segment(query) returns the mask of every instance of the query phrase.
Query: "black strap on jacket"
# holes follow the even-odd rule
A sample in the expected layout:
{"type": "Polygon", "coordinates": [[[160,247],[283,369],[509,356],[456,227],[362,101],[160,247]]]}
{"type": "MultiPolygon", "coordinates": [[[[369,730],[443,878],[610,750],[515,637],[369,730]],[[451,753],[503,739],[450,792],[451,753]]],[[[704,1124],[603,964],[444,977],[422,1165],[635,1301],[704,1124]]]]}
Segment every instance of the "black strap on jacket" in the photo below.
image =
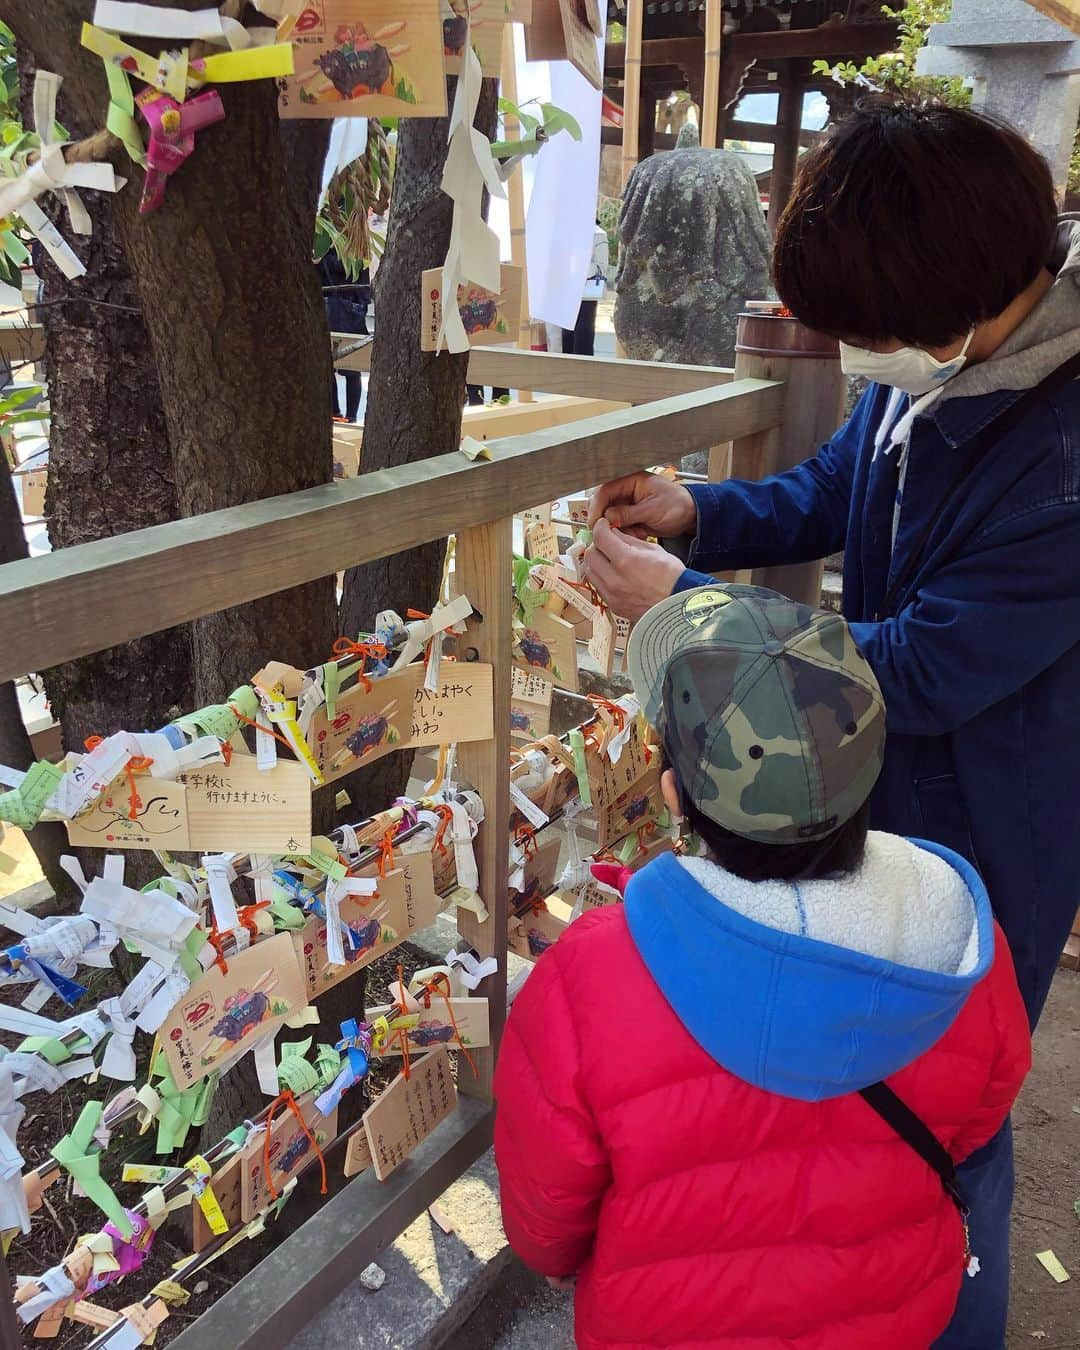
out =
{"type": "MultiPolygon", "coordinates": [[[[1080,375],[1080,351],[1054,370],[1036,385],[1024,392],[999,415],[981,429],[968,444],[961,469],[928,521],[922,533],[910,548],[905,563],[891,583],[875,617],[878,622],[893,613],[923,559],[924,550],[941,521],[944,511],[961,492],[979,469],[985,453],[1021,422],[1033,407],[1080,375]]],[[[1025,466],[1019,476],[1028,471],[1025,466]]]]}
{"type": "Polygon", "coordinates": [[[956,1166],[946,1148],[917,1114],[882,1081],[860,1089],[860,1094],[871,1107],[894,1131],[906,1143],[938,1174],[945,1191],[955,1204],[965,1222],[969,1212],[959,1185],[956,1166]]]}

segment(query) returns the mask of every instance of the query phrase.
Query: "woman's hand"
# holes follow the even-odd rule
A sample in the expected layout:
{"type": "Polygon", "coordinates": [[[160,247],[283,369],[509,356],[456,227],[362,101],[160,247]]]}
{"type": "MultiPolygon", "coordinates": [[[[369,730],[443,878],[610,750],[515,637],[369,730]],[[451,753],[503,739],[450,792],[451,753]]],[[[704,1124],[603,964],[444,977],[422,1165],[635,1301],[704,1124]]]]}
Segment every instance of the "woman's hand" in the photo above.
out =
{"type": "Polygon", "coordinates": [[[652,535],[663,539],[691,533],[696,529],[697,513],[694,499],[687,488],[655,474],[639,472],[609,482],[596,489],[590,500],[588,520],[589,528],[594,530],[598,521],[605,518],[609,524],[640,539],[652,535]]]}
{"type": "Polygon", "coordinates": [[[593,542],[583,556],[585,574],[616,615],[635,623],[647,610],[670,594],[683,571],[683,564],[660,546],[612,528],[606,518],[599,518],[593,532],[593,542]]]}

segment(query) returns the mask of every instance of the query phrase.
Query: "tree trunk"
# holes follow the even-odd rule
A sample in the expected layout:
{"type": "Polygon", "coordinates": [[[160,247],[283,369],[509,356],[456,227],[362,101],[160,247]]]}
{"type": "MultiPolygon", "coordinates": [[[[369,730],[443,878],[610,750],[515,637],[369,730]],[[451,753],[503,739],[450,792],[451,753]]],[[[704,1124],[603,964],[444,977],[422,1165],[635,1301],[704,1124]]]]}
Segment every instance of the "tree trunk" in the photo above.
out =
{"type": "MultiPolygon", "coordinates": [[[[440,187],[447,149],[448,120],[401,119],[385,250],[375,281],[376,319],[361,470],[362,474],[453,452],[459,445],[468,356],[420,351],[421,275],[424,270],[442,266],[449,243],[453,204],[440,187]]],[[[437,541],[353,568],[346,573],[340,611],[342,632],[350,637],[370,629],[377,613],[387,608],[432,610],[442,575],[446,540],[437,541]]],[[[349,776],[341,785],[349,794],[351,820],[381,808],[405,791],[412,767],[413,752],[403,752],[385,757],[349,776]]],[[[494,130],[498,83],[484,79],[475,124],[489,135],[494,130]]],[[[450,82],[448,98],[452,105],[454,82],[450,82]]]]}
{"type": "MultiPolygon", "coordinates": [[[[51,411],[50,446],[46,513],[51,547],[62,548],[176,519],[177,502],[156,369],[134,287],[109,205],[99,193],[84,193],[94,234],[73,241],[87,267],[86,276],[69,281],[41,249],[38,267],[45,286],[40,315],[46,338],[44,365],[51,411]]],[[[192,683],[191,636],[187,628],[176,628],[42,672],[51,708],[60,723],[65,749],[81,750],[87,736],[160,725],[190,706],[192,683]]],[[[25,125],[31,125],[34,63],[25,47],[19,48],[20,101],[25,125]]],[[[58,115],[73,139],[95,130],[62,93],[58,115]]],[[[154,873],[150,857],[132,858],[131,878],[141,883],[154,873]]],[[[89,873],[100,870],[101,850],[79,850],[89,873]]],[[[60,205],[53,197],[42,204],[70,238],[60,205]]],[[[74,889],[64,878],[59,898],[77,899],[74,889]]]]}

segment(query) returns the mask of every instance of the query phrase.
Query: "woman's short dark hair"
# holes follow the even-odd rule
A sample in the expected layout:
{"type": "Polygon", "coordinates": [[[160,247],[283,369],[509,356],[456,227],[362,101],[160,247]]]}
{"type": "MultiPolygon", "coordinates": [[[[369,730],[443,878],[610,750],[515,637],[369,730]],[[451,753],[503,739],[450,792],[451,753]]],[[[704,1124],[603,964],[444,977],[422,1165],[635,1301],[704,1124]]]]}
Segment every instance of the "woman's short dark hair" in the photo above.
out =
{"type": "Polygon", "coordinates": [[[778,880],[807,880],[849,873],[859,868],[864,856],[869,816],[869,802],[865,803],[854,816],[825,838],[796,844],[770,844],[747,839],[731,832],[711,821],[684,798],[683,809],[689,826],[707,849],[712,859],[728,872],[751,881],[778,880]]]}
{"type": "Polygon", "coordinates": [[[1049,166],[1020,133],[1002,122],[969,110],[877,96],[863,101],[820,143],[803,156],[790,199],[776,230],[773,265],[776,290],[784,304],[809,328],[861,343],[893,338],[922,347],[944,347],[980,323],[998,316],[1036,277],[1049,259],[1058,212],[1049,166]]]}

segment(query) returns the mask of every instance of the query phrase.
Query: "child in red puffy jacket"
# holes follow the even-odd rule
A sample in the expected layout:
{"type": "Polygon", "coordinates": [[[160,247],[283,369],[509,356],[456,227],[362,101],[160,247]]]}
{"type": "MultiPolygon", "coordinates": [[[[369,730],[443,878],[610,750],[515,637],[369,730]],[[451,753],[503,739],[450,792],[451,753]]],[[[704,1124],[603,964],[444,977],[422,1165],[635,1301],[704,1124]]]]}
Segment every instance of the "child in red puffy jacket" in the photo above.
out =
{"type": "Polygon", "coordinates": [[[664,798],[702,842],[700,857],[664,855],[630,878],[623,903],[585,915],[538,961],[508,1020],[496,1074],[496,1149],[506,1233],[522,1258],[547,1277],[576,1278],[576,1334],[584,1350],[682,1347],[686,1350],[926,1350],[950,1320],[962,1278],[978,1278],[978,1253],[971,1253],[953,1167],[991,1138],[1002,1124],[1030,1065],[1030,1037],[1009,954],[976,872],[946,848],[866,831],[866,802],[880,769],[886,722],[880,690],[843,620],[754,587],[730,586],[677,593],[652,609],[634,629],[628,653],[636,694],[664,744],[664,798]]]}

